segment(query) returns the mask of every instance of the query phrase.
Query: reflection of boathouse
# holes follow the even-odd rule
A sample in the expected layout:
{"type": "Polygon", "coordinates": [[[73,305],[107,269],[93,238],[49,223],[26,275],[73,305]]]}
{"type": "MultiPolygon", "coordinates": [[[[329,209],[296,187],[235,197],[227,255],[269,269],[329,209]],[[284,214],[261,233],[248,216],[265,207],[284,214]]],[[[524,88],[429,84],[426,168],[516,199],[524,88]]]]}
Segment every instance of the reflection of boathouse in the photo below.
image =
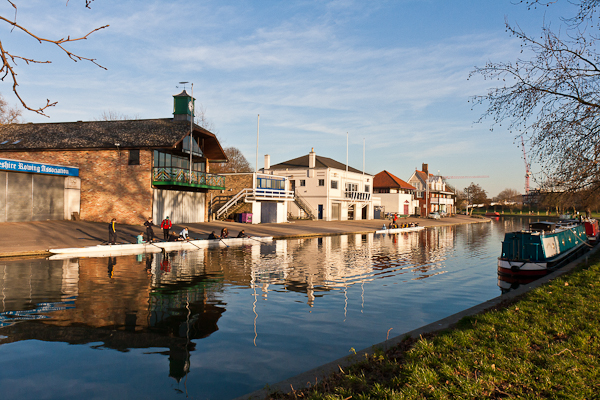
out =
{"type": "Polygon", "coordinates": [[[169,375],[179,380],[189,371],[189,357],[196,344],[190,340],[207,337],[218,329],[217,323],[226,306],[215,297],[222,287],[222,277],[203,275],[202,252],[188,253],[182,260],[183,252],[170,257],[171,273],[182,272],[190,279],[179,279],[177,284],[166,278],[164,285],[159,280],[153,284],[148,274],[161,268],[162,254],[126,257],[52,261],[44,260],[6,261],[1,266],[0,285],[4,298],[0,306],[0,345],[25,340],[58,341],[73,344],[102,343],[102,347],[123,351],[135,348],[167,348],[164,354],[169,356],[170,370],[169,375]]]}

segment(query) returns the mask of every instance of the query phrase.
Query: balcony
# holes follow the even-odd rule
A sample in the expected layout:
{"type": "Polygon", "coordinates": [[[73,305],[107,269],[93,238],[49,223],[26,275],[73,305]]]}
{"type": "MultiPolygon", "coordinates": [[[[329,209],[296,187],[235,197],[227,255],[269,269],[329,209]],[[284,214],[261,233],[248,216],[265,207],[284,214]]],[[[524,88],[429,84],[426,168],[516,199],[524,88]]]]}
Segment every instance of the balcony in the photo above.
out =
{"type": "Polygon", "coordinates": [[[192,176],[190,181],[190,170],[181,168],[169,167],[171,168],[154,167],[152,171],[152,184],[156,186],[173,186],[192,187],[209,189],[224,190],[225,188],[225,177],[220,175],[210,174],[204,172],[192,171],[192,176]]]}
{"type": "Polygon", "coordinates": [[[371,193],[369,192],[347,191],[345,191],[344,199],[346,200],[355,201],[367,202],[371,200],[371,193]]]}
{"type": "Polygon", "coordinates": [[[293,201],[295,197],[294,196],[294,191],[283,190],[277,189],[271,189],[257,188],[251,190],[247,196],[251,198],[257,200],[274,200],[293,201]]]}

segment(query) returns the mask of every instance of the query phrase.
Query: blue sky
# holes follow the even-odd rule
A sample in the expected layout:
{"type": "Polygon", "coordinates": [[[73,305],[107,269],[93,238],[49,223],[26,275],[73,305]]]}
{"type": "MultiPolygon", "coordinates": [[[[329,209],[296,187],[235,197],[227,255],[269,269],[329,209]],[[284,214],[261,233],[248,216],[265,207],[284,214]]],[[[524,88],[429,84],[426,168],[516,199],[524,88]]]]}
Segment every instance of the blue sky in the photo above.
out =
{"type": "MultiPolygon", "coordinates": [[[[31,106],[42,106],[47,98],[59,104],[48,111],[49,118],[26,112],[23,117],[29,122],[56,122],[97,119],[106,110],[140,118],[164,118],[172,116],[172,95],[179,93],[178,81],[194,82],[194,96],[204,109],[224,146],[238,146],[253,166],[256,159],[256,124],[260,113],[259,168],[263,163],[263,154],[270,154],[272,164],[307,154],[313,146],[317,154],[346,162],[346,132],[349,137],[349,165],[362,170],[364,138],[366,172],[373,174],[385,169],[405,180],[425,162],[432,172],[452,176],[490,176],[486,179],[450,180],[459,190],[475,181],[493,197],[507,187],[523,192],[525,171],[520,143],[501,125],[490,131],[491,120],[475,123],[485,108],[471,106],[470,96],[483,94],[494,84],[479,77],[468,79],[469,71],[490,61],[515,61],[520,55],[520,43],[505,32],[504,19],[536,34],[544,22],[558,24],[558,15],[571,13],[567,2],[531,11],[511,0],[425,0],[361,1],[357,0],[249,1],[211,0],[207,1],[95,0],[87,10],[81,0],[40,0],[14,1],[18,8],[17,21],[40,35],[53,38],[82,35],[107,23],[111,27],[92,34],[87,41],[70,44],[68,48],[80,55],[97,59],[107,71],[87,62],[73,62],[56,49],[3,26],[0,34],[5,48],[25,57],[53,60],[52,64],[28,65],[20,62],[17,70],[21,94],[31,106]]],[[[10,103],[17,103],[9,81],[0,82],[0,91],[10,103]]],[[[14,12],[7,1],[0,1],[0,14],[12,19],[14,12]]]]}

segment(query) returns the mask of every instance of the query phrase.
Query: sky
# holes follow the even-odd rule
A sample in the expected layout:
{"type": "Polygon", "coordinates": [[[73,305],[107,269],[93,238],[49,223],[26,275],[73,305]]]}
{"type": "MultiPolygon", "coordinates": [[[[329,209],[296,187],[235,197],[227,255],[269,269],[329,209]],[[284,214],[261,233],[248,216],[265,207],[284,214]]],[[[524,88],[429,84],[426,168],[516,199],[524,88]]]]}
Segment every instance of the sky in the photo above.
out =
{"type": "MultiPolygon", "coordinates": [[[[397,0],[393,1],[335,0],[262,1],[94,0],[88,10],[82,0],[12,0],[17,7],[16,20],[36,35],[48,38],[78,37],[106,24],[111,26],[91,34],[88,39],[64,45],[75,54],[96,59],[106,70],[86,61],[73,62],[54,45],[39,42],[5,23],[0,25],[0,36],[4,49],[23,57],[53,61],[49,64],[28,64],[18,60],[16,68],[20,94],[31,107],[43,106],[48,98],[59,103],[46,111],[48,118],[25,110],[23,117],[26,122],[63,122],[98,119],[107,111],[135,118],[172,118],[173,96],[183,89],[179,82],[193,82],[196,101],[202,108],[224,147],[237,146],[254,168],[257,151],[257,120],[259,114],[258,167],[262,168],[265,153],[270,155],[272,165],[310,153],[312,147],[318,155],[331,158],[350,165],[373,175],[385,169],[405,181],[426,162],[431,173],[454,177],[489,176],[485,178],[448,179],[459,191],[474,181],[492,197],[508,187],[524,193],[525,169],[521,144],[504,126],[493,126],[491,118],[478,122],[486,107],[471,104],[472,96],[483,95],[496,83],[468,73],[487,62],[509,62],[522,58],[520,42],[505,31],[505,20],[535,35],[544,24],[560,24],[559,15],[570,15],[573,8],[564,0],[550,6],[530,10],[516,0],[397,0]]],[[[9,77],[0,82],[0,92],[10,104],[17,104],[9,77]]],[[[0,0],[0,15],[13,20],[16,12],[7,0],[0,0]]]]}

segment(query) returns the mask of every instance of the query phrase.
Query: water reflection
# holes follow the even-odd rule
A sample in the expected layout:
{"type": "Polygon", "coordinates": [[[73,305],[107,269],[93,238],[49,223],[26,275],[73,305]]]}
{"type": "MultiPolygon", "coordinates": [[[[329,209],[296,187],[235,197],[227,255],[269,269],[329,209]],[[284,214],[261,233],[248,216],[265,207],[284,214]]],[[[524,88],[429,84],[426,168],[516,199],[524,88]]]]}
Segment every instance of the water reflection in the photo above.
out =
{"type": "MultiPolygon", "coordinates": [[[[179,382],[191,374],[195,378],[186,387],[193,387],[196,395],[217,398],[233,397],[290,376],[346,354],[350,347],[361,348],[383,340],[391,327],[399,334],[496,296],[495,261],[500,250],[499,239],[510,222],[501,220],[496,223],[441,227],[415,232],[390,235],[361,234],[275,241],[247,246],[105,258],[84,258],[59,261],[37,260],[0,262],[0,284],[2,299],[0,313],[0,351],[10,351],[8,345],[30,340],[87,345],[94,349],[111,349],[123,353],[147,348],[145,355],[162,355],[164,368],[153,372],[179,382]]],[[[129,382],[140,392],[169,397],[160,377],[129,382]]],[[[141,363],[150,359],[137,357],[130,362],[141,363]]],[[[23,368],[23,375],[28,373],[26,367],[12,364],[12,368],[23,368]]]]}

